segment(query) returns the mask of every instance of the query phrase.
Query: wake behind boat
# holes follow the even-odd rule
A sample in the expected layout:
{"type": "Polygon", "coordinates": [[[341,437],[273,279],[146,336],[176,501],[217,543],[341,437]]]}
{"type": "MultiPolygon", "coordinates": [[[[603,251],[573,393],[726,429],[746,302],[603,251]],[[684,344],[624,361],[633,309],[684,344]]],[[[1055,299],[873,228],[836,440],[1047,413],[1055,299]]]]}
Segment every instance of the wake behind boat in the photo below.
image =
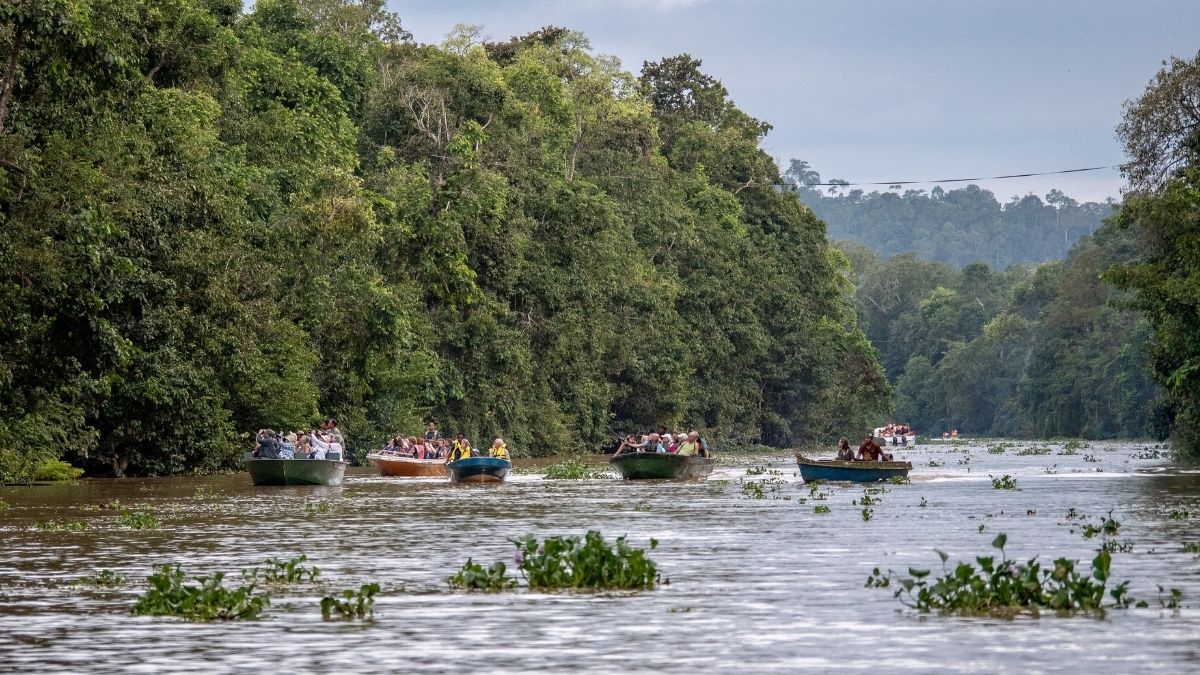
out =
{"type": "Polygon", "coordinates": [[[874,482],[890,480],[895,477],[907,477],[912,467],[910,462],[894,461],[812,460],[797,452],[796,457],[801,476],[805,482],[822,481],[874,482]]]}

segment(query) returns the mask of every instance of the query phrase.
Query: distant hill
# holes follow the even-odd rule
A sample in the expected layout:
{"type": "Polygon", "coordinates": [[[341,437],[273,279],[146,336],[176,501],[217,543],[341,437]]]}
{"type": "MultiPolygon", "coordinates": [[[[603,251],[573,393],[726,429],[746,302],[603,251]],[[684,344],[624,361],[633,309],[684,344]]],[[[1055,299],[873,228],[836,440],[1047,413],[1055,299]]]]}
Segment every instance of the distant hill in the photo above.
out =
{"type": "Polygon", "coordinates": [[[811,184],[826,182],[803,161],[793,159],[785,177],[796,185],[796,196],[827,224],[829,239],[859,242],[886,256],[909,252],[924,260],[944,262],[960,268],[974,262],[984,262],[996,270],[1020,263],[1035,263],[1065,258],[1072,245],[1081,237],[1095,232],[1107,217],[1113,215],[1116,203],[1077,202],[1056,189],[1043,198],[1030,194],[1001,204],[992,192],[972,184],[960,189],[898,190],[866,192],[846,187],[819,188],[811,184]]]}

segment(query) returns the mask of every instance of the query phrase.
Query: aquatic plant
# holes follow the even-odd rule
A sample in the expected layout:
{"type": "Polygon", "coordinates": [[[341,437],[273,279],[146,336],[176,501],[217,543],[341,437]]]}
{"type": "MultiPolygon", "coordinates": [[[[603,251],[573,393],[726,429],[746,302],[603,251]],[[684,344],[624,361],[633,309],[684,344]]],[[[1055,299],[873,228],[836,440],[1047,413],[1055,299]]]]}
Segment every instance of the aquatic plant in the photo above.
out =
{"type": "Polygon", "coordinates": [[[1020,450],[1015,454],[1019,456],[1024,456],[1045,455],[1050,454],[1051,450],[1049,447],[1039,447],[1035,446],[1020,450]]]}
{"type": "Polygon", "coordinates": [[[1083,458],[1085,462],[1096,463],[1102,461],[1094,455],[1095,454],[1083,454],[1083,458]]]}
{"type": "Polygon", "coordinates": [[[741,486],[742,492],[744,496],[754,499],[765,499],[765,492],[761,481],[744,481],[741,486]]]}
{"type": "Polygon", "coordinates": [[[863,497],[859,500],[857,505],[865,506],[869,506],[873,505],[878,504],[881,500],[877,498],[873,499],[869,494],[864,493],[863,497]]]}
{"type": "Polygon", "coordinates": [[[987,451],[991,454],[1004,454],[1008,448],[1015,447],[1015,445],[1011,443],[1001,443],[997,444],[988,445],[987,451]]]}
{"type": "Polygon", "coordinates": [[[331,511],[331,507],[329,503],[323,501],[317,502],[307,501],[305,507],[307,515],[310,516],[320,513],[327,513],[331,511]]]}
{"type": "Polygon", "coordinates": [[[1088,448],[1091,447],[1089,443],[1080,439],[1070,439],[1064,446],[1064,450],[1071,451],[1088,448]]]}
{"type": "Polygon", "coordinates": [[[487,568],[469,559],[458,572],[446,579],[450,588],[472,591],[497,592],[511,589],[517,586],[517,580],[505,576],[507,568],[503,562],[497,561],[487,568]]]}
{"type": "Polygon", "coordinates": [[[1153,448],[1143,448],[1142,450],[1132,455],[1132,458],[1145,460],[1160,459],[1166,456],[1166,453],[1153,448]]]}
{"type": "Polygon", "coordinates": [[[187,619],[203,621],[218,620],[255,619],[270,604],[266,594],[255,594],[256,587],[254,583],[231,589],[223,586],[224,573],[217,573],[209,577],[197,577],[194,584],[185,584],[186,575],[179,566],[163,565],[159,571],[148,578],[151,588],[139,597],[131,611],[134,615],[177,616],[187,619]]]}
{"type": "Polygon", "coordinates": [[[1168,518],[1174,520],[1184,520],[1188,518],[1191,514],[1186,510],[1178,509],[1174,509],[1168,514],[1168,518]]]}
{"type": "Polygon", "coordinates": [[[1026,515],[1029,516],[1035,516],[1037,512],[1036,509],[1027,509],[1026,515]]]}
{"type": "Polygon", "coordinates": [[[863,521],[870,521],[873,516],[873,510],[869,508],[864,507],[861,511],[861,516],[863,521]]]}
{"type": "Polygon", "coordinates": [[[140,510],[134,511],[127,508],[122,510],[118,518],[119,524],[130,529],[157,529],[159,525],[157,518],[152,511],[144,510],[140,510]]]}
{"type": "MultiPolygon", "coordinates": [[[[1128,593],[1128,580],[1108,590],[1111,555],[1102,551],[1092,560],[1090,573],[1078,572],[1079,561],[1060,558],[1054,561],[1053,567],[1044,567],[1035,557],[1026,562],[1010,561],[1004,551],[1008,536],[1002,533],[992,541],[992,546],[1000,551],[1000,559],[990,556],[977,556],[974,565],[960,561],[951,572],[947,567],[948,554],[935,549],[942,562],[943,576],[930,579],[930,569],[909,568],[907,577],[897,577],[895,596],[902,604],[922,612],[935,611],[966,614],[1010,613],[1024,609],[1099,610],[1103,608],[1106,589],[1113,602],[1109,607],[1124,608],[1134,605],[1135,601],[1128,593]]],[[[876,567],[867,581],[867,588],[889,587],[893,580],[891,570],[885,575],[876,567]]],[[[1136,606],[1147,606],[1143,601],[1136,606]]]]}
{"type": "Polygon", "coordinates": [[[893,485],[902,485],[911,484],[911,479],[906,476],[893,476],[887,481],[893,485]]]}
{"type": "Polygon", "coordinates": [[[765,499],[769,493],[776,499],[790,499],[790,497],[779,495],[786,482],[779,478],[773,477],[759,480],[741,481],[743,494],[748,497],[754,499],[765,499]]]}
{"type": "Polygon", "coordinates": [[[373,617],[374,595],[380,591],[379,583],[369,583],[362,585],[358,591],[347,589],[340,594],[340,598],[336,596],[327,596],[323,597],[320,604],[323,619],[330,620],[335,618],[339,619],[350,620],[357,618],[365,619],[373,617]]]}
{"type": "Polygon", "coordinates": [[[1191,542],[1183,544],[1183,550],[1186,552],[1198,555],[1200,555],[1200,543],[1191,542]]]}
{"type": "Polygon", "coordinates": [[[122,585],[126,583],[127,579],[123,576],[107,569],[103,569],[94,575],[82,577],[71,582],[70,585],[75,586],[113,587],[122,585]]]}
{"type": "Polygon", "coordinates": [[[35,466],[32,472],[32,480],[37,481],[63,481],[74,480],[84,475],[84,470],[75,467],[64,461],[57,459],[45,459],[35,466]]]}
{"type": "Polygon", "coordinates": [[[1006,474],[999,478],[993,477],[989,474],[994,489],[1001,490],[1016,490],[1017,488],[1016,480],[1010,475],[1006,474]]]}
{"type": "Polygon", "coordinates": [[[1126,540],[1121,542],[1111,539],[1106,539],[1099,548],[1097,552],[1116,553],[1128,553],[1133,551],[1134,543],[1130,540],[1126,540]]]}
{"type": "Polygon", "coordinates": [[[1054,454],[1061,455],[1065,455],[1071,456],[1079,454],[1077,448],[1066,447],[1054,454]]]}
{"type": "Polygon", "coordinates": [[[944,466],[944,462],[935,459],[931,459],[927,465],[932,468],[936,468],[944,466]]]}
{"type": "Polygon", "coordinates": [[[1065,517],[1067,520],[1071,520],[1078,519],[1085,517],[1079,513],[1075,507],[1069,507],[1069,508],[1065,517]]]}
{"type": "Polygon", "coordinates": [[[634,511],[643,512],[647,512],[651,511],[651,504],[647,501],[641,501],[633,506],[634,511]]]}
{"type": "Polygon", "coordinates": [[[5,500],[1,499],[0,500],[0,512],[7,510],[10,506],[5,500]]]}
{"type": "Polygon", "coordinates": [[[51,531],[65,531],[76,532],[85,530],[89,527],[87,522],[83,520],[77,519],[61,518],[63,519],[51,519],[35,523],[34,527],[40,530],[51,531]]]}
{"type": "Polygon", "coordinates": [[[826,505],[817,505],[813,507],[814,514],[828,514],[831,512],[831,508],[826,505]]]}
{"type": "Polygon", "coordinates": [[[756,475],[761,475],[767,473],[767,467],[763,466],[755,465],[756,466],[751,466],[746,469],[745,475],[749,476],[756,475]]]}
{"type": "MultiPolygon", "coordinates": [[[[590,531],[582,538],[574,535],[549,537],[540,543],[533,535],[511,540],[517,548],[516,560],[522,575],[532,589],[553,590],[563,589],[620,590],[650,589],[661,581],[655,562],[646,555],[646,550],[629,546],[624,536],[618,537],[611,546],[598,531],[590,531]]],[[[655,549],[658,543],[656,539],[650,538],[649,549],[655,549]]]]}
{"type": "Polygon", "coordinates": [[[1176,610],[1181,607],[1182,591],[1177,588],[1171,588],[1167,597],[1164,598],[1163,594],[1166,589],[1162,585],[1157,586],[1158,592],[1158,600],[1160,608],[1176,610]]]}
{"type": "MultiPolygon", "coordinates": [[[[312,582],[320,575],[320,570],[317,566],[307,567],[303,564],[307,561],[307,556],[303,554],[285,561],[281,559],[272,558],[265,560],[266,567],[262,578],[267,584],[277,585],[312,582]]],[[[258,571],[256,567],[250,573],[250,578],[256,578],[258,571]]]]}
{"type": "Polygon", "coordinates": [[[918,505],[919,507],[924,508],[928,506],[927,498],[923,497],[922,497],[920,502],[918,505]]]}
{"type": "Polygon", "coordinates": [[[569,458],[561,462],[552,465],[546,468],[544,478],[550,480],[567,480],[600,479],[610,477],[606,471],[595,470],[577,458],[569,458]]]}
{"type": "Polygon", "coordinates": [[[1120,522],[1115,520],[1112,516],[1112,510],[1110,510],[1106,518],[1100,524],[1084,523],[1081,527],[1081,531],[1084,537],[1088,539],[1092,538],[1098,534],[1102,534],[1105,536],[1113,536],[1118,533],[1120,526],[1120,522]]]}

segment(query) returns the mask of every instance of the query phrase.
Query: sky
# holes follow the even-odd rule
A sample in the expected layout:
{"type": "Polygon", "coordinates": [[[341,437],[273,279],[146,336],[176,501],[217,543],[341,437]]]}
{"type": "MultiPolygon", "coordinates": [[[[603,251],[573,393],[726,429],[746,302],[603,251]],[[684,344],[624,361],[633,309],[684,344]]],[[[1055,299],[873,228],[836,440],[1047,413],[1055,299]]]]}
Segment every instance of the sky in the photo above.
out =
{"type": "MultiPolygon", "coordinates": [[[[1200,48],[1200,0],[1128,0],[862,1],[716,0],[388,0],[419,43],[439,43],[457,23],[483,25],[485,35],[499,41],[552,24],[584,32],[597,52],[616,56],[635,75],[643,62],[686,52],[703,61],[703,70],[723,82],[737,106],[774,126],[763,147],[785,167],[791,158],[805,159],[826,179],[871,182],[989,176],[1118,165],[1125,157],[1114,132],[1125,101],[1138,97],[1168,56],[1194,57],[1200,48]]],[[[1022,179],[975,181],[1002,199],[1058,188],[1079,201],[1118,198],[1124,183],[1117,168],[1093,172],[1022,179]]]]}

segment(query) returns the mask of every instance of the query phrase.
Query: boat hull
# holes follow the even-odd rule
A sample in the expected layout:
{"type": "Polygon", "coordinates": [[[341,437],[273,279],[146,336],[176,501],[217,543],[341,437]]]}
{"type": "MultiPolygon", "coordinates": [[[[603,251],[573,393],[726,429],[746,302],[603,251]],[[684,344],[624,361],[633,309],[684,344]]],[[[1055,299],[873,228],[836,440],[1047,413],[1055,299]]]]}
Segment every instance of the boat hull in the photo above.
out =
{"type": "Polygon", "coordinates": [[[372,453],[366,456],[371,465],[379,469],[381,475],[397,477],[443,477],[447,475],[445,460],[441,459],[422,459],[376,454],[372,453]]]}
{"type": "Polygon", "coordinates": [[[890,480],[895,477],[907,477],[912,467],[909,462],[880,462],[829,460],[811,460],[801,455],[796,455],[797,461],[801,476],[805,482],[822,481],[873,482],[890,480]]]}
{"type": "Polygon", "coordinates": [[[445,470],[450,482],[461,483],[499,483],[504,481],[512,467],[512,461],[489,457],[472,457],[445,464],[445,470]]]}
{"type": "Polygon", "coordinates": [[[715,465],[715,459],[695,456],[683,456],[667,453],[653,453],[638,452],[620,454],[610,459],[610,463],[625,480],[702,480],[711,473],[715,465]]]}
{"type": "Polygon", "coordinates": [[[292,459],[248,459],[244,463],[254,485],[259,486],[296,486],[300,485],[339,486],[343,483],[347,462],[334,460],[292,459]]]}

